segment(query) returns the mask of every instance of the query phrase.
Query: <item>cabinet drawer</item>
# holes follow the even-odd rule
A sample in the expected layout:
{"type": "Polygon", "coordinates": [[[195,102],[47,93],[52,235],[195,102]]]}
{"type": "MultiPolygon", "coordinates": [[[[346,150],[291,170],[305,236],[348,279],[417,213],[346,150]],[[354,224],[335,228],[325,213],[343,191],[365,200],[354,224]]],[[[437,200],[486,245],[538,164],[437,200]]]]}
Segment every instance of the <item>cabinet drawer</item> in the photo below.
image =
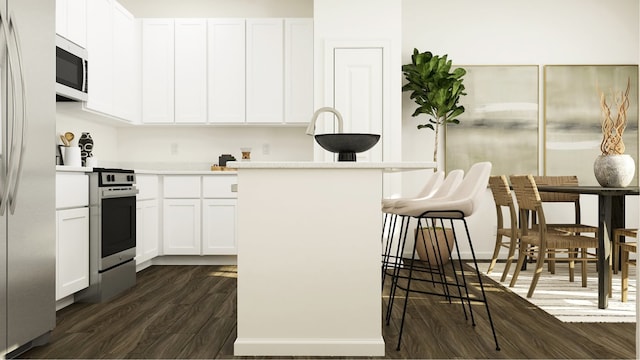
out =
{"type": "Polygon", "coordinates": [[[200,198],[201,194],[201,176],[188,176],[178,175],[174,176],[163,176],[163,182],[164,198],[200,198]]]}
{"type": "Polygon", "coordinates": [[[237,176],[233,175],[232,176],[224,175],[214,175],[210,176],[203,176],[203,198],[237,198],[237,176]]]}
{"type": "Polygon", "coordinates": [[[88,206],[89,201],[88,198],[88,175],[81,173],[56,173],[56,209],[64,208],[88,206]]]}
{"type": "Polygon", "coordinates": [[[146,175],[136,174],[136,187],[138,188],[139,192],[137,196],[137,200],[141,200],[156,199],[158,196],[158,189],[159,191],[158,182],[158,176],[154,175],[146,175]]]}

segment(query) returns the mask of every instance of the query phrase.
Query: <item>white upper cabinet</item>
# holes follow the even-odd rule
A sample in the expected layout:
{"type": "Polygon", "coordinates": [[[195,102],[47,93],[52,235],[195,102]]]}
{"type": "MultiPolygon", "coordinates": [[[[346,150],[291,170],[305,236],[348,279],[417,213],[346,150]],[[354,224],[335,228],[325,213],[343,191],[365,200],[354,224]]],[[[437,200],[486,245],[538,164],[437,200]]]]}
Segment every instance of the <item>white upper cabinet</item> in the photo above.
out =
{"type": "Polygon", "coordinates": [[[87,4],[86,0],[56,0],[56,33],[84,48],[86,48],[87,38],[87,4]]]}
{"type": "Polygon", "coordinates": [[[245,19],[209,19],[208,24],[208,109],[209,123],[245,123],[245,19]]]}
{"type": "Polygon", "coordinates": [[[137,120],[138,108],[137,74],[136,47],[135,37],[136,33],[134,16],[116,1],[110,0],[89,0],[87,4],[87,49],[89,65],[88,98],[85,108],[127,121],[137,120]]]}
{"type": "Polygon", "coordinates": [[[285,95],[284,104],[285,108],[284,119],[285,123],[309,123],[314,111],[313,96],[313,78],[314,74],[313,63],[313,19],[284,19],[284,28],[284,50],[285,54],[284,59],[284,87],[285,95]]]}
{"type": "Polygon", "coordinates": [[[114,89],[113,85],[114,65],[113,38],[114,34],[113,27],[113,8],[111,0],[91,0],[87,2],[87,48],[89,63],[90,76],[88,85],[89,93],[86,105],[88,109],[104,113],[110,114],[113,108],[113,95],[114,89]]]}
{"type": "Polygon", "coordinates": [[[142,24],[142,123],[172,123],[174,119],[174,19],[143,19],[142,24]]]}
{"type": "Polygon", "coordinates": [[[206,123],[207,117],[207,24],[205,19],[175,19],[175,47],[174,51],[175,57],[175,123],[206,123]]]}
{"type": "Polygon", "coordinates": [[[247,57],[246,72],[246,98],[247,106],[246,121],[252,123],[282,123],[284,118],[284,82],[283,55],[284,40],[282,19],[248,19],[246,23],[246,53],[247,57]]]}
{"type": "Polygon", "coordinates": [[[114,36],[113,40],[114,58],[113,64],[114,68],[113,79],[114,86],[113,93],[113,104],[112,115],[126,120],[133,121],[138,118],[139,91],[137,91],[139,84],[138,78],[137,45],[135,36],[136,32],[135,20],[132,14],[116,2],[113,11],[113,26],[114,36]]]}

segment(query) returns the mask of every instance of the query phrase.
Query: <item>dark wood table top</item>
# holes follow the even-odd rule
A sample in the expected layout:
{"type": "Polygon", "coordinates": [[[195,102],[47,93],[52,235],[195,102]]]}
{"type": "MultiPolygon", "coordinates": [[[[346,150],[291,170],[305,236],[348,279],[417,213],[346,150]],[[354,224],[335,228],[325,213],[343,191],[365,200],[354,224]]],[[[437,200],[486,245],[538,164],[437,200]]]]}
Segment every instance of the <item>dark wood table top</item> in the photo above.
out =
{"type": "Polygon", "coordinates": [[[640,195],[640,186],[630,186],[622,188],[618,188],[597,186],[587,186],[583,185],[571,186],[554,186],[538,185],[538,192],[554,192],[577,193],[583,194],[606,195],[622,196],[625,195],[640,195]]]}

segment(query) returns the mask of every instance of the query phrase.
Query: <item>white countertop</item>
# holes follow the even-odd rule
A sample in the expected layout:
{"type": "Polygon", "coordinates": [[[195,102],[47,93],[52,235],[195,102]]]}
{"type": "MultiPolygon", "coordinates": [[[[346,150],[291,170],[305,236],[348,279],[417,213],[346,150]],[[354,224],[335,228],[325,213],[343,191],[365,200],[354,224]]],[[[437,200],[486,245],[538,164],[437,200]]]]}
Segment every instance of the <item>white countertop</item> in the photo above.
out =
{"type": "Polygon", "coordinates": [[[136,169],[135,172],[137,174],[164,175],[237,175],[237,171],[233,171],[227,170],[223,171],[201,170],[140,170],[136,169]]]}
{"type": "Polygon", "coordinates": [[[227,163],[227,166],[239,169],[381,169],[388,172],[401,171],[431,169],[436,167],[436,162],[313,162],[309,161],[303,162],[271,162],[249,161],[235,161],[227,163]]]}
{"type": "Polygon", "coordinates": [[[56,165],[56,171],[61,172],[84,172],[88,173],[93,171],[93,167],[80,167],[72,166],[56,165]]]}

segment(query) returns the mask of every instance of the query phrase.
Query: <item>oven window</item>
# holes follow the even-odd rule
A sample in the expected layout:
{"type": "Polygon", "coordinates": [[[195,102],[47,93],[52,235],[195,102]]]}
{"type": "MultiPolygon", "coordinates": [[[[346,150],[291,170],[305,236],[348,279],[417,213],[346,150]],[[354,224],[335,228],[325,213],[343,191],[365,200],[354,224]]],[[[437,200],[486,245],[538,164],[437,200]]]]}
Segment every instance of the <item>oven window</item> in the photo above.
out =
{"type": "Polygon", "coordinates": [[[110,198],[102,200],[102,258],[136,246],[136,199],[133,195],[132,197],[110,198]]]}

